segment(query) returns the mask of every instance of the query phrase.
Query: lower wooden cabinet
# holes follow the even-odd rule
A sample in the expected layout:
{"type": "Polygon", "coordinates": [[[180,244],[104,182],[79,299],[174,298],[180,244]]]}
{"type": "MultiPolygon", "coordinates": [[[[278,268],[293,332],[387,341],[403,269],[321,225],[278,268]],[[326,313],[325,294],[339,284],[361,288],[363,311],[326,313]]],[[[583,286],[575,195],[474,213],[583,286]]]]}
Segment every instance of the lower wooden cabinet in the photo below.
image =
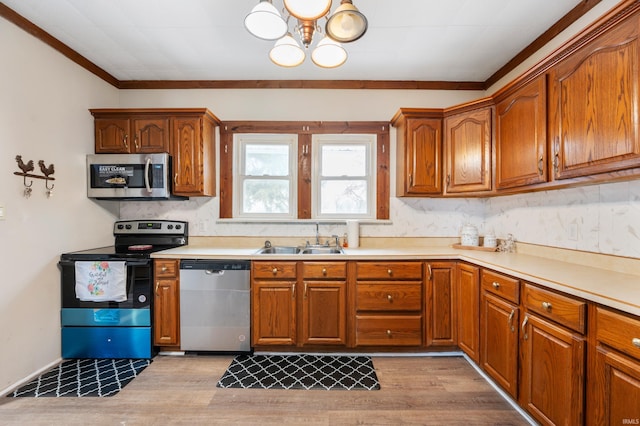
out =
{"type": "Polygon", "coordinates": [[[456,276],[456,262],[429,262],[425,264],[426,272],[426,277],[425,281],[426,291],[425,320],[425,344],[428,347],[445,346],[455,346],[457,341],[457,317],[455,314],[455,295],[454,288],[456,276]]]}
{"type": "Polygon", "coordinates": [[[154,345],[166,347],[176,347],[180,345],[180,322],[179,318],[180,314],[179,283],[179,260],[175,259],[163,260],[158,259],[154,261],[154,273],[155,283],[153,316],[154,320],[153,325],[154,345]]]}
{"type": "Polygon", "coordinates": [[[576,425],[583,424],[584,408],[584,388],[586,349],[584,336],[529,313],[525,313],[522,325],[521,346],[521,366],[520,403],[539,423],[547,425],[576,425]]]}
{"type": "Polygon", "coordinates": [[[480,270],[478,267],[464,263],[459,263],[457,269],[457,277],[455,284],[456,303],[454,313],[457,317],[457,329],[458,345],[476,364],[480,364],[479,337],[480,309],[480,270]]]}
{"type": "Polygon", "coordinates": [[[254,346],[279,346],[346,345],[347,339],[346,323],[347,305],[346,262],[252,262],[252,292],[253,296],[252,313],[252,341],[254,346]]]}
{"type": "Polygon", "coordinates": [[[482,297],[482,305],[480,325],[481,345],[481,366],[486,373],[509,394],[516,400],[518,393],[518,336],[519,306],[491,294],[485,291],[482,297]]]}
{"type": "Polygon", "coordinates": [[[592,364],[593,370],[588,388],[587,409],[587,423],[593,425],[629,425],[640,424],[640,319],[605,308],[597,308],[595,321],[596,325],[596,345],[591,352],[594,360],[592,364]]]}

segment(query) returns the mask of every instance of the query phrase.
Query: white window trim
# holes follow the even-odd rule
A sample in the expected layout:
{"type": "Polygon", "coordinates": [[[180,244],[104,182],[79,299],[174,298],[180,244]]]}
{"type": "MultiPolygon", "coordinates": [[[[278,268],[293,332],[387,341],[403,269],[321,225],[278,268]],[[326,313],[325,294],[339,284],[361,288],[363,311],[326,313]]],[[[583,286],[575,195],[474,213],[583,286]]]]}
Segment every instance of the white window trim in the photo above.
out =
{"type": "Polygon", "coordinates": [[[376,219],[376,190],[377,186],[376,171],[376,160],[377,134],[314,134],[312,137],[312,151],[313,155],[312,180],[311,191],[312,195],[311,210],[312,218],[317,219],[376,219]],[[320,188],[321,146],[326,144],[352,144],[365,145],[368,159],[365,179],[367,180],[367,214],[320,214],[320,199],[321,193],[320,188]]]}
{"type": "MultiPolygon", "coordinates": [[[[233,217],[236,218],[248,219],[252,218],[259,219],[297,219],[297,214],[298,210],[297,203],[297,174],[298,169],[297,164],[297,158],[298,134],[255,134],[233,134],[233,156],[234,170],[238,171],[235,175],[233,181],[233,217]],[[245,146],[252,143],[265,144],[274,143],[289,145],[289,172],[288,179],[290,187],[289,200],[289,213],[285,214],[276,214],[262,213],[258,214],[246,213],[242,213],[243,195],[243,184],[245,179],[255,177],[245,175],[240,172],[245,170],[244,163],[245,146]]],[[[283,179],[281,176],[276,178],[283,179]]]]}

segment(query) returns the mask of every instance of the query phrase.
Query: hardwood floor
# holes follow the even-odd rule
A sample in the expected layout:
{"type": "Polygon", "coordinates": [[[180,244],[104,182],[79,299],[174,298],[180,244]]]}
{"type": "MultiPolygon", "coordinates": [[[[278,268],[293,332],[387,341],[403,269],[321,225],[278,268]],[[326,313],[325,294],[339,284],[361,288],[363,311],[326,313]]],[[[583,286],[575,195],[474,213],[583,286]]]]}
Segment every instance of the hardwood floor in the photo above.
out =
{"type": "Polygon", "coordinates": [[[374,357],[373,361],[381,386],[379,391],[358,391],[226,389],[217,388],[215,384],[231,362],[233,356],[157,356],[149,367],[115,396],[106,398],[0,398],[0,425],[161,425],[174,424],[197,425],[201,424],[272,425],[463,425],[527,425],[527,421],[515,410],[461,357],[374,357]]]}

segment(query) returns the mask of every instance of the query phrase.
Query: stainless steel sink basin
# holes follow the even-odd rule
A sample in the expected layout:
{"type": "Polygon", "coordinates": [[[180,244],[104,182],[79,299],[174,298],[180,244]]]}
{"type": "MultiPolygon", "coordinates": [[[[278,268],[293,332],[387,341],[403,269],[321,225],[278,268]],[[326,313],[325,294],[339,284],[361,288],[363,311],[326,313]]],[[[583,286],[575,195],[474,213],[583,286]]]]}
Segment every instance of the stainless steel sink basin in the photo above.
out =
{"type": "Polygon", "coordinates": [[[301,247],[289,246],[272,246],[268,247],[264,247],[258,250],[256,254],[299,254],[301,250],[301,247]]]}
{"type": "Polygon", "coordinates": [[[335,247],[307,247],[302,249],[301,254],[341,254],[343,253],[342,249],[335,247]]]}

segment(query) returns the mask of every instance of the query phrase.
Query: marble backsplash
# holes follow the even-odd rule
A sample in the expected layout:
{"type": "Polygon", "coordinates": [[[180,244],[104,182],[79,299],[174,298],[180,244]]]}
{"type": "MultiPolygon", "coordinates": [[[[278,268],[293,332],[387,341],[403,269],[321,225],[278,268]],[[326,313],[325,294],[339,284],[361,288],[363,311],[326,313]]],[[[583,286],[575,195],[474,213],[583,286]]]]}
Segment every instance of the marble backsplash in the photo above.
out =
{"type": "MultiPolygon", "coordinates": [[[[517,241],[546,246],[636,258],[640,258],[640,180],[633,181],[481,199],[475,198],[445,199],[435,198],[391,198],[389,221],[361,223],[360,235],[364,237],[457,237],[464,223],[476,224],[481,235],[492,230],[500,239],[511,233],[517,241]]],[[[256,222],[250,223],[219,219],[219,198],[193,198],[187,201],[141,202],[121,202],[120,219],[171,219],[188,221],[192,236],[255,236],[268,238],[287,237],[300,237],[301,241],[309,240],[315,235],[315,222],[306,220],[283,223],[256,222]]],[[[333,234],[341,236],[346,232],[345,223],[321,223],[320,231],[323,241],[333,234]]]]}

